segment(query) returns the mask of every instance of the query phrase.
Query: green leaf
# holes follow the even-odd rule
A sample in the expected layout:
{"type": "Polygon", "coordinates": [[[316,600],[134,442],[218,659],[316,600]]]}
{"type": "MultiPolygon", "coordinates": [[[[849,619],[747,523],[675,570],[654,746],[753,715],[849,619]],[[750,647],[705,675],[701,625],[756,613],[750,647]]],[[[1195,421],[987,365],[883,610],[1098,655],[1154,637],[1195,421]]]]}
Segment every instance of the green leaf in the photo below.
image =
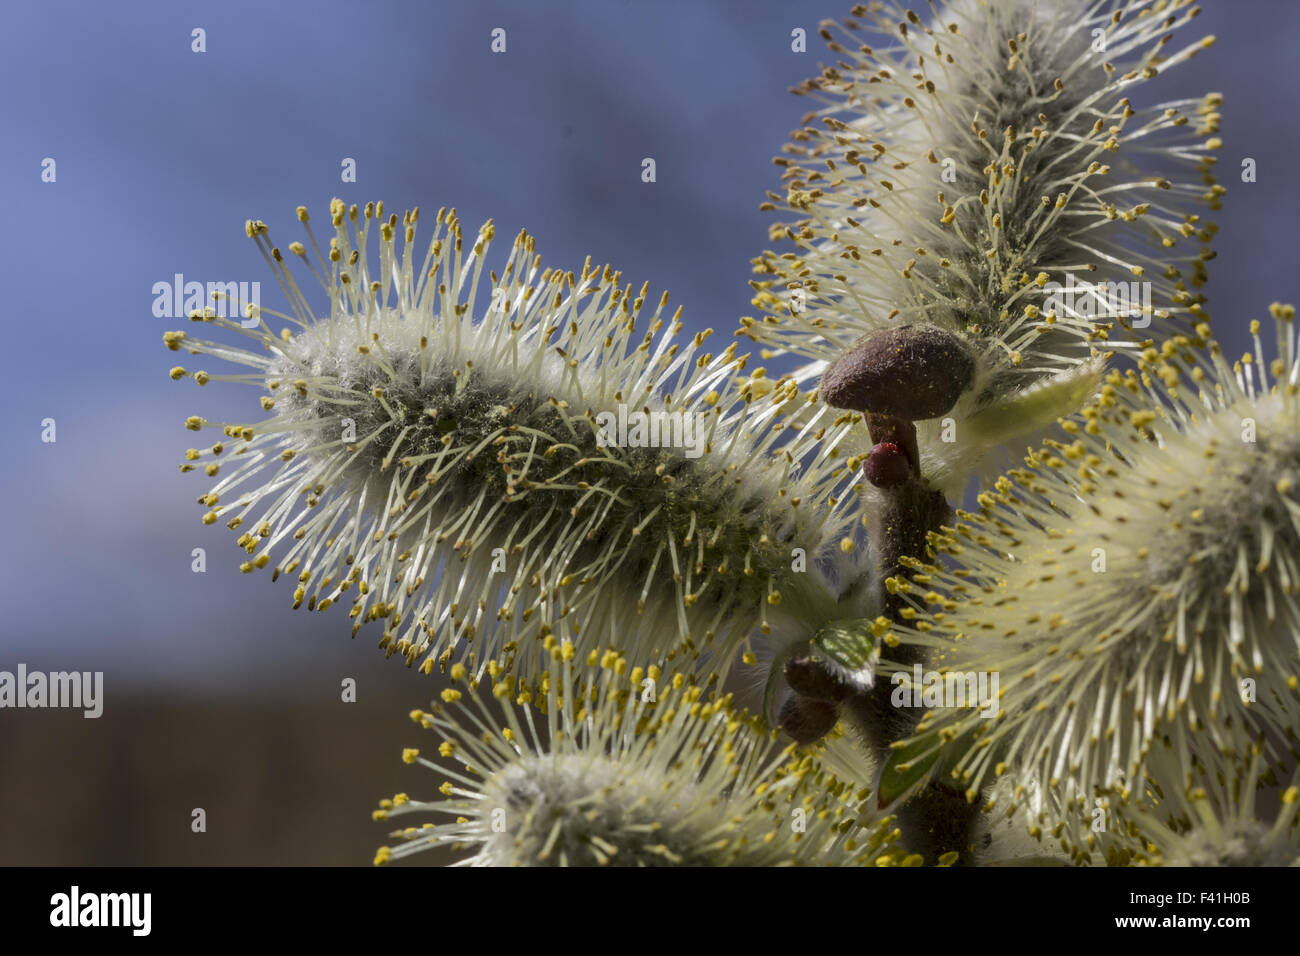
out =
{"type": "Polygon", "coordinates": [[[972,416],[966,424],[969,439],[990,444],[997,444],[1031,432],[1040,432],[1053,426],[1060,417],[1067,417],[1077,412],[1100,385],[1105,366],[1101,361],[1088,361],[1068,369],[1042,382],[1018,392],[996,405],[982,410],[972,416]]]}
{"type": "Polygon", "coordinates": [[[944,757],[944,766],[949,768],[958,763],[975,741],[975,731],[971,729],[946,745],[939,740],[939,730],[933,730],[909,740],[902,746],[892,749],[880,773],[878,803],[881,809],[910,794],[927,776],[940,758],[944,757]]]}
{"type": "Polygon", "coordinates": [[[770,669],[764,686],[762,712],[764,718],[771,727],[779,726],[773,711],[773,695],[778,682],[778,678],[781,677],[785,658],[783,657],[774,662],[770,669]]]}
{"type": "Polygon", "coordinates": [[[885,808],[901,797],[908,795],[919,782],[924,779],[943,751],[936,730],[909,741],[906,745],[892,750],[881,770],[878,794],[878,803],[881,808],[885,808]]]}
{"type": "Polygon", "coordinates": [[[845,619],[831,622],[823,626],[811,640],[812,646],[832,662],[852,671],[857,671],[869,668],[873,669],[877,655],[877,642],[873,629],[872,621],[868,619],[845,619]]]}

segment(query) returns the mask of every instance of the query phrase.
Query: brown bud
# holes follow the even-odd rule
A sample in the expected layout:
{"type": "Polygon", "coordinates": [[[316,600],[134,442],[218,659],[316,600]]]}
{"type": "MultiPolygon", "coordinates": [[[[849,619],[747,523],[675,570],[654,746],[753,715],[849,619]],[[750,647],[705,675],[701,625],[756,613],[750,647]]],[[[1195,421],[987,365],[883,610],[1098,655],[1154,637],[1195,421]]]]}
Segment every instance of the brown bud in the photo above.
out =
{"type": "Polygon", "coordinates": [[[848,695],[848,689],[840,680],[827,670],[826,666],[821,662],[809,657],[788,659],[783,668],[786,680],[792,690],[803,697],[821,701],[838,702],[848,695]]]}
{"type": "Polygon", "coordinates": [[[974,374],[975,364],[971,351],[961,338],[937,327],[926,325],[907,325],[876,332],[864,337],[829,367],[821,380],[820,393],[823,400],[832,407],[871,412],[914,421],[938,417],[949,411],[969,385],[974,374]]]}
{"type": "Polygon", "coordinates": [[[789,697],[780,708],[779,717],[781,728],[799,744],[810,744],[822,738],[834,727],[837,720],[837,710],[834,704],[803,697],[796,694],[789,697]]]}

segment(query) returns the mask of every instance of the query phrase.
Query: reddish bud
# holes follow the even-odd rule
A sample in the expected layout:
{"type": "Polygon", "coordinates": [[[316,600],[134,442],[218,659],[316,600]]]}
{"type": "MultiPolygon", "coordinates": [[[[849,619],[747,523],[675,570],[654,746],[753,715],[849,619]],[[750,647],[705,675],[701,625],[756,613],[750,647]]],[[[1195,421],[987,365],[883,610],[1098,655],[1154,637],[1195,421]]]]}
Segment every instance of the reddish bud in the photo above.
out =
{"type": "Polygon", "coordinates": [[[889,488],[898,486],[907,480],[912,470],[911,465],[906,455],[898,445],[890,442],[881,442],[872,448],[863,467],[864,475],[870,483],[880,488],[889,488]]]}
{"type": "Polygon", "coordinates": [[[824,663],[809,657],[791,659],[785,663],[783,670],[788,684],[799,696],[819,701],[838,702],[848,695],[848,690],[842,682],[827,669],[824,663]]]}
{"type": "Polygon", "coordinates": [[[799,744],[810,744],[822,738],[834,727],[837,720],[837,710],[834,704],[802,697],[796,694],[790,696],[783,704],[778,715],[781,728],[799,744]]]}

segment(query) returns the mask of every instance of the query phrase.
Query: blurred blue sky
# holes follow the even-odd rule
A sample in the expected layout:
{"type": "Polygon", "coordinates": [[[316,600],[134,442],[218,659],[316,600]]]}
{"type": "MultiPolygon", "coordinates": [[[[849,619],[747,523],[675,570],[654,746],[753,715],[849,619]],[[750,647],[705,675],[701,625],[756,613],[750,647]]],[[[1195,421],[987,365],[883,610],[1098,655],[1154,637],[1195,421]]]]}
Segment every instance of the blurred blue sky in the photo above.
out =
{"type": "MultiPolygon", "coordinates": [[[[0,167],[4,187],[7,347],[0,351],[8,542],[0,557],[0,667],[105,669],[116,682],[267,685],[310,654],[310,667],[353,673],[382,660],[349,641],[346,614],[293,612],[288,587],[237,573],[233,535],[198,523],[201,477],[177,474],[187,414],[246,419],[256,394],[252,389],[170,382],[160,335],[176,323],[152,316],[152,286],[178,272],[200,280],[262,281],[269,305],[274,286],[242,223],[260,217],[286,242],[299,203],[323,218],[330,198],[383,199],[389,208],[456,206],[471,227],[492,216],[507,237],[526,226],[549,264],[576,269],[588,254],[672,294],[690,328],[714,327],[724,339],[749,308],[749,259],[765,246],[770,217],[756,208],[778,175],[770,161],[807,106],[786,91],[828,59],[814,31],[820,19],[846,15],[849,2],[568,2],[102,3],[9,2],[0,44],[4,139],[0,167]],[[789,32],[800,25],[810,33],[808,54],[791,53],[789,32]],[[208,549],[208,573],[190,572],[190,548],[208,549]],[[340,183],[341,158],[357,159],[358,183],[340,183]],[[57,419],[58,443],[40,443],[40,421],[57,419]],[[488,49],[494,27],[508,31],[505,56],[488,49]],[[640,160],[656,158],[657,183],[640,182],[640,160]],[[207,53],[190,52],[194,27],[206,29],[207,53]],[[41,183],[44,157],[57,161],[57,183],[41,183]]],[[[1211,312],[1231,352],[1242,350],[1244,325],[1274,300],[1300,299],[1296,241],[1300,4],[1289,0],[1207,0],[1196,32],[1217,34],[1219,44],[1159,84],[1167,99],[1218,90],[1225,94],[1221,180],[1228,188],[1208,294],[1211,312]],[[1258,183],[1244,186],[1235,173],[1246,155],[1258,162],[1258,183]]]]}

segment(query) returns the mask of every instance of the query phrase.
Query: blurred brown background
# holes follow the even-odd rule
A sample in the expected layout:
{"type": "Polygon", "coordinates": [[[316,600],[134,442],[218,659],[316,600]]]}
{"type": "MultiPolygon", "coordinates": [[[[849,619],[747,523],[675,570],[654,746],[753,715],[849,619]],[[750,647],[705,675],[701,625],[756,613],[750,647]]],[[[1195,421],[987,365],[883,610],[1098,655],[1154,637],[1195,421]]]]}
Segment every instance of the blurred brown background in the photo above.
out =
{"type": "MultiPolygon", "coordinates": [[[[302,668],[278,653],[285,677],[284,687],[177,692],[121,685],[111,671],[105,674],[103,716],[85,720],[77,710],[0,709],[0,865],[368,865],[394,823],[374,823],[369,816],[379,800],[405,790],[414,798],[435,796],[442,777],[399,759],[403,747],[414,746],[433,754],[437,738],[408,719],[410,709],[429,706],[442,681],[405,668],[397,656],[389,660],[360,636],[356,642],[321,637],[347,666],[302,668]],[[207,833],[191,832],[191,811],[198,806],[207,811],[207,833]],[[341,681],[346,676],[357,680],[357,702],[341,702],[341,681]]],[[[419,862],[442,862],[432,853],[419,856],[419,862]]]]}

